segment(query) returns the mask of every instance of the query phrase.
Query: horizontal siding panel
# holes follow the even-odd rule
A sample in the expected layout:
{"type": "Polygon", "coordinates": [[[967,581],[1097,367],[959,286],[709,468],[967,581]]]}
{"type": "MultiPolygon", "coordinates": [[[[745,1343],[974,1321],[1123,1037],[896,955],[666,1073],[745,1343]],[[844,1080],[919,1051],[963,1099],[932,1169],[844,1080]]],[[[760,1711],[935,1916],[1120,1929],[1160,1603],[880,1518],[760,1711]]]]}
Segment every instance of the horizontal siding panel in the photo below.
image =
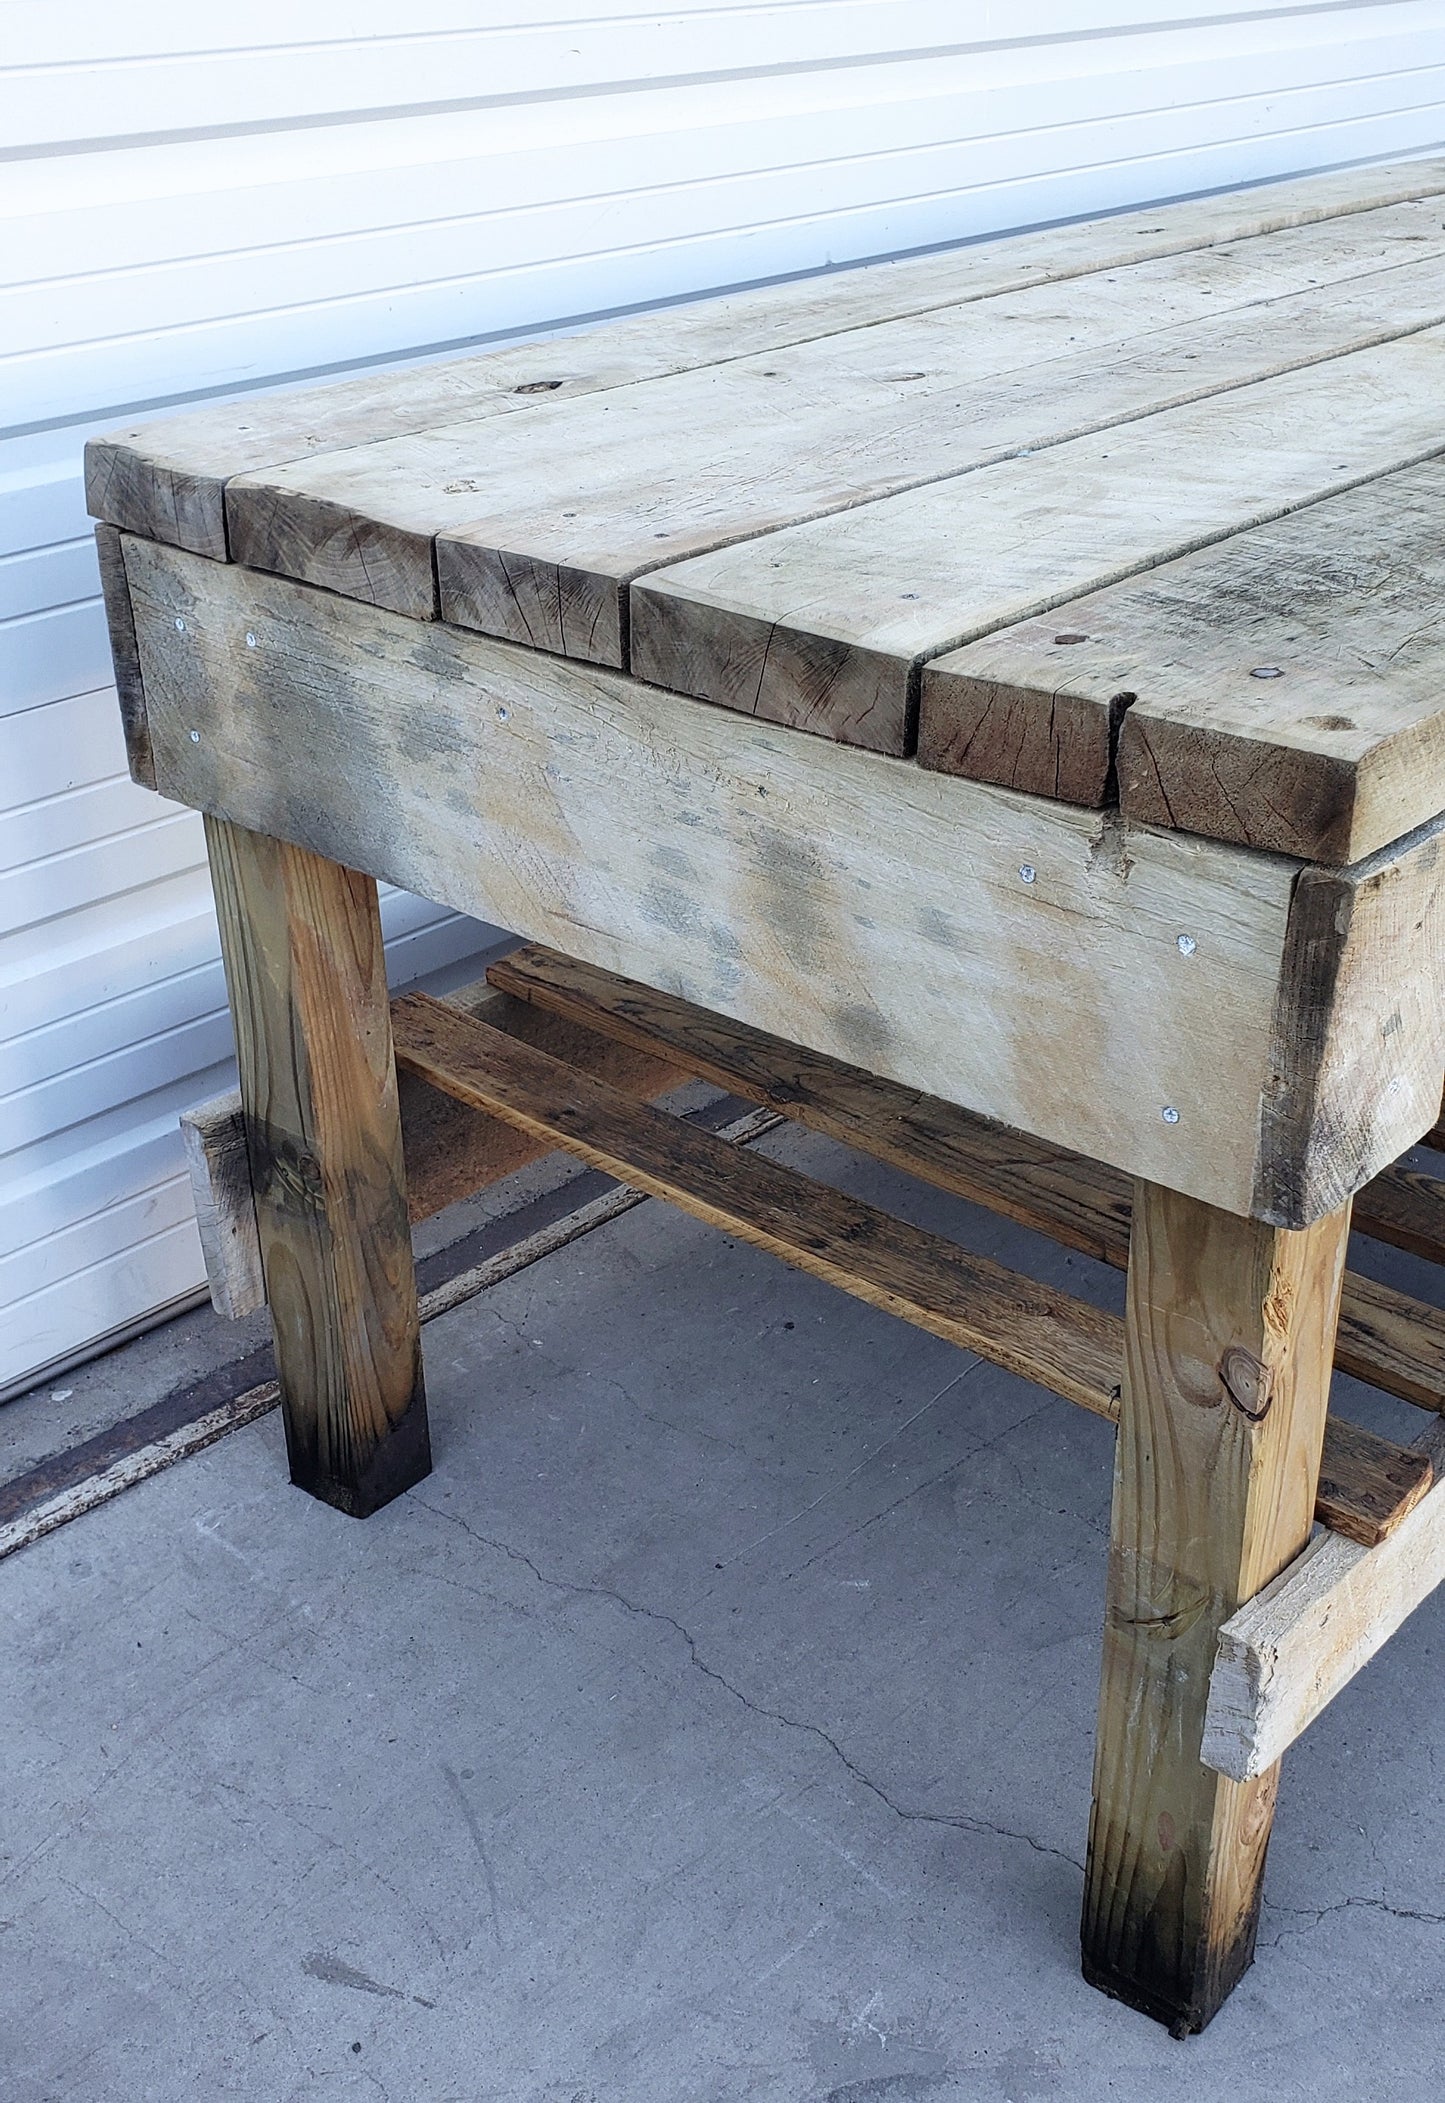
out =
{"type": "Polygon", "coordinates": [[[194,1217],[186,1178],[173,1172],[169,1177],[156,1180],[154,1166],[148,1168],[145,1186],[133,1196],[48,1234],[25,1242],[9,1254],[0,1256],[0,1301],[18,1308],[58,1277],[80,1278],[94,1265],[115,1257],[160,1233],[170,1231],[194,1217]]]}
{"type": "Polygon", "coordinates": [[[196,1098],[184,1082],[158,1088],[126,1105],[100,1115],[66,1135],[68,1147],[37,1145],[6,1159],[0,1186],[0,1256],[20,1252],[29,1237],[39,1242],[138,1197],[182,1165],[177,1118],[189,1102],[223,1090],[229,1067],[219,1066],[211,1072],[193,1077],[202,1084],[196,1098]]]}
{"type": "MultiPolygon", "coordinates": [[[[868,97],[801,98],[802,81],[773,82],[788,95],[742,101],[711,88],[661,97],[626,97],[560,125],[555,109],[509,110],[507,127],[491,116],[361,128],[344,156],[310,151],[279,183],[263,138],[186,148],[187,169],[160,153],[106,156],[109,203],[44,201],[44,186],[29,178],[25,211],[7,221],[3,341],[13,354],[62,348],[144,323],[158,332],[201,318],[440,278],[484,262],[489,270],[581,250],[531,242],[530,214],[565,205],[577,216],[627,214],[620,240],[658,211],[657,239],[687,230],[721,226],[710,192],[740,178],[770,186],[806,180],[812,210],[842,210],[862,198],[908,198],[907,157],[925,149],[975,149],[970,181],[998,181],[1006,171],[975,158],[1015,136],[1013,160],[1031,172],[1133,155],[1089,154],[1076,143],[1126,119],[1149,141],[1187,106],[1194,143],[1367,113],[1367,107],[1421,103],[1445,63],[1445,22],[1434,32],[1255,57],[1241,85],[1241,53],[1229,45],[1207,62],[1164,54],[1101,81],[1043,77],[1028,67],[912,67],[882,83],[891,93],[860,133],[855,120],[868,97]],[[165,168],[178,189],[154,194],[125,179],[165,168]],[[848,194],[831,188],[841,165],[856,170],[848,194]],[[397,135],[411,135],[417,150],[405,155],[397,135]]],[[[974,230],[966,218],[952,224],[953,239],[974,230]]],[[[863,89],[872,76],[842,76],[863,89]]]]}
{"type": "MultiPolygon", "coordinates": [[[[89,537],[93,527],[85,512],[83,482],[73,441],[66,436],[62,457],[19,464],[23,455],[36,451],[34,441],[12,439],[0,445],[0,557],[7,558],[64,542],[89,537]]],[[[53,434],[47,434],[47,452],[53,457],[58,441],[53,434]]]]}
{"type": "MultiPolygon", "coordinates": [[[[519,23],[514,0],[496,6],[470,0],[408,8],[402,29],[393,5],[308,4],[246,8],[247,44],[238,48],[233,18],[207,17],[190,5],[127,8],[120,18],[92,0],[10,0],[2,78],[12,75],[43,96],[53,80],[73,79],[78,101],[93,80],[125,85],[143,111],[149,82],[171,77],[182,91],[174,110],[239,93],[237,82],[259,84],[249,120],[280,124],[300,115],[368,107],[362,84],[375,80],[386,107],[407,101],[406,84],[434,96],[446,84],[450,97],[594,90],[616,80],[800,63],[816,67],[883,52],[1127,32],[1146,25],[1198,21],[1198,0],[1020,0],[1008,9],[961,11],[954,0],[794,0],[794,4],[727,5],[725,0],[675,0],[663,7],[598,6],[586,0],[548,0],[546,24],[519,23]],[[464,86],[467,54],[477,53],[477,87],[464,86]]],[[[47,141],[64,142],[69,112],[56,109],[47,141]]],[[[1277,11],[1258,0],[1229,10],[1236,16],[1277,11]]],[[[87,137],[115,130],[114,106],[94,105],[108,120],[87,137]]]]}
{"type": "MultiPolygon", "coordinates": [[[[201,946],[203,962],[158,978],[140,976],[106,1000],[88,1002],[76,1012],[16,1034],[0,1046],[0,1116],[6,1136],[69,1129],[114,1102],[137,1102],[152,1087],[178,1078],[181,1071],[168,1050],[187,1028],[207,1029],[226,1013],[226,992],[212,923],[201,946]],[[54,1116],[26,1110],[25,1102],[41,1090],[49,1090],[54,1116]],[[139,1064],[127,1069],[115,1062],[145,1058],[153,1049],[156,1063],[150,1074],[139,1064]]],[[[223,1054],[210,1048],[188,1069],[199,1073],[223,1054]]]]}
{"type": "MultiPolygon", "coordinates": [[[[0,872],[14,871],[70,851],[94,847],[142,825],[154,823],[158,812],[157,798],[124,776],[116,776],[79,788],[68,788],[42,800],[29,800],[0,815],[0,872]]],[[[115,709],[114,695],[106,695],[109,708],[115,709]]]]}
{"type": "MultiPolygon", "coordinates": [[[[203,922],[199,929],[179,928],[179,938],[199,936],[203,962],[159,978],[144,975],[135,987],[86,1004],[77,1015],[46,1021],[10,1037],[0,1048],[0,1155],[9,1178],[30,1172],[16,1161],[37,1141],[76,1126],[113,1104],[138,1101],[155,1088],[210,1068],[230,1056],[230,1031],[223,975],[214,951],[214,927],[203,922]]],[[[392,984],[407,985],[471,957],[492,934],[463,916],[393,891],[381,906],[392,984]]],[[[155,957],[152,949],[139,959],[142,974],[155,957]]]]}
{"type": "Polygon", "coordinates": [[[907,142],[910,115],[937,101],[957,113],[936,135],[995,138],[1129,112],[1175,108],[1189,131],[1193,109],[1211,101],[1337,83],[1344,115],[1361,80],[1440,62],[1445,0],[1424,10],[1413,0],[1403,8],[1334,10],[1301,24],[1297,17],[1132,38],[1123,50],[1103,39],[916,62],[893,59],[845,71],[681,86],[484,110],[110,151],[0,165],[0,197],[7,229],[4,282],[45,281],[81,269],[120,271],[148,261],[235,250],[258,237],[358,233],[426,218],[463,216],[494,196],[508,206],[656,186],[661,172],[674,184],[720,174],[795,166],[859,149],[882,153],[907,142]],[[499,186],[494,193],[462,188],[468,168],[499,186]],[[813,127],[791,139],[787,126],[813,127]]]}
{"type": "Polygon", "coordinates": [[[0,996],[8,1036],[76,1012],[80,1006],[114,997],[148,970],[155,976],[193,964],[215,952],[214,915],[204,868],[200,821],[194,818],[198,867],[146,890],[102,897],[59,921],[21,930],[0,930],[0,996]],[[200,943],[198,951],[181,946],[200,943]]]}
{"type": "MultiPolygon", "coordinates": [[[[179,1026],[168,1030],[154,1026],[156,1004],[147,1003],[129,1019],[138,1030],[133,1042],[88,1063],[68,1063],[63,1071],[53,1067],[30,1087],[0,1099],[0,1112],[5,1119],[6,1151],[0,1155],[0,1189],[9,1183],[23,1184],[36,1168],[28,1150],[61,1134],[80,1135],[98,1103],[137,1104],[154,1095],[157,1088],[186,1088],[186,1107],[205,1098],[206,1090],[188,1093],[197,1076],[212,1070],[228,1073],[232,1050],[230,1021],[222,983],[220,1003],[202,1014],[188,1014],[179,1026]]],[[[43,1145],[42,1175],[49,1177],[56,1155],[53,1145],[43,1145]]]]}
{"type": "MultiPolygon", "coordinates": [[[[193,973],[91,1011],[67,1026],[63,1055],[51,1029],[29,1033],[0,1049],[0,1126],[6,1136],[0,1162],[42,1138],[80,1126],[100,1104],[138,1101],[154,1090],[227,1065],[231,1055],[231,1031],[223,979],[218,960],[193,973]]],[[[388,940],[388,963],[394,985],[441,973],[477,953],[478,925],[457,914],[433,915],[388,940]]],[[[197,1088],[193,1101],[216,1090],[197,1088]]],[[[0,1167],[0,1183],[11,1167],[0,1167]]]]}
{"type": "Polygon", "coordinates": [[[157,326],[166,301],[136,304],[129,284],[118,286],[110,336],[0,357],[0,384],[18,422],[65,417],[83,403],[114,410],[169,394],[235,389],[280,369],[299,374],[533,327],[538,321],[657,301],[717,284],[807,269],[821,249],[832,262],[945,241],[962,225],[971,236],[1067,214],[1071,202],[1106,211],[1135,195],[1158,196],[1217,186],[1230,169],[1246,166],[1251,180],[1290,171],[1304,135],[1321,160],[1363,158],[1401,142],[1424,151],[1445,131],[1445,64],[1360,84],[1355,115],[1341,119],[1334,87],[1208,105],[1183,146],[1177,112],[1166,109],[1069,126],[1029,139],[929,139],[930,119],[947,120],[946,106],[920,113],[888,150],[644,191],[628,191],[489,216],[481,253],[444,228],[431,254],[425,231],[387,232],[347,244],[341,290],[326,290],[336,256],[308,251],[275,256],[277,304],[244,312],[207,313],[208,301],[233,307],[238,286],[266,258],[184,266],[196,276],[196,319],[157,326]],[[441,274],[398,281],[408,259],[441,274]],[[369,266],[384,282],[356,287],[369,266]]]}
{"type": "Polygon", "coordinates": [[[99,594],[94,540],[90,535],[54,545],[35,545],[0,559],[0,622],[94,598],[99,594]]]}
{"type": "MultiPolygon", "coordinates": [[[[710,8],[687,17],[597,21],[423,38],[379,38],[367,43],[297,45],[229,54],[222,66],[204,51],[119,65],[49,66],[0,75],[0,134],[16,147],[277,124],[293,120],[472,102],[494,106],[512,99],[674,80],[687,76],[747,73],[754,81],[807,62],[819,69],[874,58],[881,47],[901,58],[920,52],[984,54],[1004,37],[970,38],[967,15],[955,4],[878,0],[870,6],[749,9],[745,29],[730,11],[710,8]]],[[[1058,18],[1058,8],[1024,8],[1023,16],[1058,18]]],[[[1098,22],[1118,9],[1080,8],[1098,22]]]]}
{"type": "MultiPolygon", "coordinates": [[[[1053,129],[1183,113],[1324,89],[1335,93],[1321,118],[1357,110],[1362,83],[1435,70],[1445,61],[1445,13],[1436,26],[1363,36],[1320,33],[1308,50],[1280,40],[1278,23],[1256,26],[1249,41],[1236,30],[1183,52],[1177,38],[1137,39],[1124,73],[1097,70],[1105,44],[1086,46],[1094,66],[1043,66],[1033,51],[851,71],[817,81],[795,75],[740,87],[714,85],[358,127],[341,138],[327,131],[300,132],[285,145],[260,136],[99,156],[93,181],[77,191],[69,162],[48,181],[42,165],[14,163],[5,255],[5,341],[22,350],[79,341],[99,325],[108,330],[126,292],[163,327],[189,312],[188,293],[198,287],[205,311],[221,312],[195,266],[209,258],[234,269],[244,250],[271,271],[264,305],[279,305],[290,256],[312,267],[316,243],[345,242],[332,269],[343,273],[354,244],[358,285],[391,232],[464,243],[488,238],[493,226],[549,204],[636,202],[740,175],[784,175],[857,157],[865,163],[917,147],[1028,135],[1029,166],[1037,166],[1041,135],[1053,129]],[[45,285],[44,315],[26,321],[25,289],[45,285]]],[[[250,303],[250,278],[233,282],[232,311],[250,303]]],[[[412,276],[434,275],[435,261],[423,255],[412,276]]],[[[312,289],[330,296],[343,286],[339,276],[312,289]]]]}
{"type": "Polygon", "coordinates": [[[104,684],[113,674],[103,609],[98,598],[0,622],[0,716],[27,711],[104,684]]]}
{"type": "Polygon", "coordinates": [[[152,796],[145,822],[124,833],[96,839],[0,873],[0,924],[17,933],[49,925],[99,896],[125,894],[196,868],[195,823],[190,812],[176,812],[152,796]]]}
{"type": "Polygon", "coordinates": [[[125,768],[125,752],[114,688],[108,667],[104,686],[0,720],[0,812],[11,813],[31,803],[113,777],[125,768]]]}
{"type": "Polygon", "coordinates": [[[75,1276],[65,1277],[8,1309],[0,1341],[0,1396],[22,1392],[44,1367],[74,1361],[92,1342],[127,1332],[144,1312],[173,1306],[204,1285],[204,1263],[193,1217],[162,1235],[124,1247],[120,1253],[75,1276]]]}

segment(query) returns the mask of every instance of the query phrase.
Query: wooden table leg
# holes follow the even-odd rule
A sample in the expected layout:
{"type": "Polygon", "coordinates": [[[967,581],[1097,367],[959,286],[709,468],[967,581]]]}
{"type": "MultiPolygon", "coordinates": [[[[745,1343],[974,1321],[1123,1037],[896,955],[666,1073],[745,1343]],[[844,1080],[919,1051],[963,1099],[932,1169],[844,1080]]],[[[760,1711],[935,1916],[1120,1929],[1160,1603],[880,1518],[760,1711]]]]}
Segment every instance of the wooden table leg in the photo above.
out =
{"type": "Polygon", "coordinates": [[[1143,1182],[1136,1189],[1128,1283],[1125,1378],[1116,1456],[1101,1691],[1082,1938],[1085,1977],[1183,2035],[1205,2027],[1251,1961],[1279,1768],[1245,1785],[1202,1767],[1198,1753],[1219,1625],[1293,1558],[1310,1534],[1350,1208],[1301,1232],[1276,1231],[1143,1182]]]}
{"type": "Polygon", "coordinates": [[[374,880],[268,836],[208,817],[207,839],[236,1038],[261,1252],[272,1319],[292,1480],[318,1498],[356,1516],[366,1516],[428,1474],[430,1455],[385,965],[374,880]]]}

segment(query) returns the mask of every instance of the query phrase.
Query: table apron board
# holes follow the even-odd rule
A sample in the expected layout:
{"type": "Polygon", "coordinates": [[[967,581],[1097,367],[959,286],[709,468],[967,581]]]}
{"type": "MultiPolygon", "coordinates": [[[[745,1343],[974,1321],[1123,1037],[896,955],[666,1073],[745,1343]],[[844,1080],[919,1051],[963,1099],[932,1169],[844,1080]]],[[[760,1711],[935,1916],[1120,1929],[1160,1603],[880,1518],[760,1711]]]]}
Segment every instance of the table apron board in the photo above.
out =
{"type": "Polygon", "coordinates": [[[134,639],[126,713],[134,770],[171,798],[318,854],[1226,1210],[1298,1227],[1333,1210],[1435,1122],[1445,1048],[1440,821],[1351,869],[1327,870],[925,770],[708,706],[620,674],[393,614],[278,578],[121,535],[134,639]]]}

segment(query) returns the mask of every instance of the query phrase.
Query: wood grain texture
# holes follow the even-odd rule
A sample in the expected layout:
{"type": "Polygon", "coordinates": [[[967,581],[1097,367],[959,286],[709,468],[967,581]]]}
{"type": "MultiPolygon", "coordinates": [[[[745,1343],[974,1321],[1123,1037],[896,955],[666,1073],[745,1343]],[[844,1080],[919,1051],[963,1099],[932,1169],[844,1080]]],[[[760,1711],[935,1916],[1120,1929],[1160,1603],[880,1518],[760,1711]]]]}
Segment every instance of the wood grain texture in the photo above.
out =
{"type": "Polygon", "coordinates": [[[1445,794],[1445,711],[1440,698],[1445,560],[1439,545],[1445,464],[1430,460],[1070,603],[1067,612],[1009,627],[931,664],[924,673],[919,749],[922,762],[1090,804],[1106,800],[1118,724],[1118,792],[1127,816],[1331,864],[1362,858],[1435,815],[1445,794]]]}
{"type": "MultiPolygon", "coordinates": [[[[712,1013],[672,996],[550,951],[525,946],[489,967],[489,978],[519,999],[618,1038],[844,1144],[1118,1269],[1127,1265],[1132,1198],[1131,1180],[1112,1168],[978,1118],[955,1106],[712,1013]]],[[[1335,1359],[1341,1370],[1425,1409],[1445,1410],[1445,1313],[1368,1277],[1345,1273],[1335,1359]]],[[[1437,1186],[1396,1167],[1366,1185],[1354,1203],[1355,1230],[1429,1255],[1437,1186]]]]}
{"type": "MultiPolygon", "coordinates": [[[[922,666],[992,631],[1035,616],[1432,454],[1441,444],[1436,402],[1445,379],[1445,331],[1434,329],[1269,378],[750,540],[654,572],[629,588],[631,667],[640,676],[726,707],[857,742],[868,723],[911,724],[922,666]]],[[[993,733],[976,746],[980,770],[989,773],[993,733]]],[[[950,746],[953,772],[970,764],[967,749],[950,746]]],[[[1072,611],[1055,632],[1073,632],[1072,611]]]]}
{"type": "Polygon", "coordinates": [[[97,524],[94,532],[122,725],[131,777],[141,786],[155,788],[154,765],[147,723],[143,682],[140,667],[121,536],[112,526],[97,524]]]}
{"type": "MultiPolygon", "coordinates": [[[[685,1074],[706,1080],[1121,1270],[1127,1264],[1132,1185],[1115,1170],[972,1116],[959,1108],[585,964],[535,947],[518,950],[489,968],[496,987],[480,983],[448,995],[449,1003],[640,1098],[656,1097],[685,1074]]],[[[266,1304],[239,1095],[231,1094],[183,1115],[181,1122],[214,1306],[234,1319],[266,1304]]],[[[400,1075],[399,1092],[410,1218],[416,1223],[535,1157],[541,1143],[432,1089],[414,1074],[400,1075]]],[[[1445,1410],[1445,1314],[1360,1274],[1346,1272],[1335,1359],[1342,1371],[1424,1408],[1445,1410]]],[[[1424,1253],[1434,1199],[1410,1173],[1396,1168],[1365,1187],[1354,1204],[1354,1228],[1424,1253]]]]}
{"type": "Polygon", "coordinates": [[[1347,1273],[1336,1340],[1335,1362],[1339,1370],[1423,1409],[1445,1412],[1445,1312],[1360,1273],[1347,1273]]]}
{"type": "MultiPolygon", "coordinates": [[[[633,1100],[599,1080],[423,995],[408,995],[394,1005],[397,1057],[403,1069],[474,1107],[514,1121],[539,1142],[559,1145],[629,1186],[668,1200],[703,1220],[1113,1421],[1118,1417],[1124,1327],[1114,1315],[1047,1288],[831,1189],[633,1100]]],[[[1429,1488],[1429,1463],[1345,1420],[1331,1419],[1324,1436],[1326,1460],[1315,1510],[1322,1523],[1363,1541],[1381,1539],[1429,1488]]]]}
{"type": "Polygon", "coordinates": [[[236,1040],[254,1199],[294,1483],[349,1514],[364,1517],[429,1473],[430,1456],[382,940],[374,880],[288,844],[209,817],[207,839],[236,1040]]]}
{"type": "Polygon", "coordinates": [[[129,546],[159,774],[166,791],[602,965],[658,982],[699,1003],[1116,1165],[1192,1183],[1240,1210],[1250,1203],[1294,865],[1165,833],[1123,832],[1096,817],[724,715],[625,678],[434,625],[426,627],[304,587],[132,541],[129,546]],[[1176,936],[1194,926],[1202,939],[1186,959],[1176,936]],[[1057,1018],[1068,1016],[1068,1056],[1061,1059],[1057,1018]]]}
{"type": "Polygon", "coordinates": [[[1325,1427],[1330,1363],[1348,1227],[1348,1209],[1298,1235],[1240,1222],[1168,1192],[1142,1185],[1136,1194],[1129,1284],[1123,1407],[1117,1444],[1099,1720],[1082,1936],[1085,1977],[1184,2035],[1207,2025],[1251,1960],[1278,1771],[1238,1784],[1203,1766],[1199,1754],[1218,1629],[1297,1554],[1308,1539],[1325,1427]]]}
{"type": "Polygon", "coordinates": [[[1414,249],[1343,242],[1333,227],[1199,251],[1072,281],[1066,295],[1047,285],[682,372],[579,399],[558,394],[500,422],[469,419],[231,480],[225,497],[232,558],[423,618],[434,610],[433,541],[442,615],[466,627],[594,662],[625,666],[627,584],[644,573],[705,549],[852,506],[1034,447],[1445,321],[1445,235],[1414,249]]]}
{"type": "Polygon", "coordinates": [[[1445,1048],[1445,958],[1416,929],[1438,879],[1432,834],[1329,881],[1370,894],[1355,935],[1375,929],[1375,949],[1333,934],[1312,977],[1292,965],[1281,1008],[1286,931],[1305,893],[1295,863],[1104,818],[727,716],[628,679],[131,540],[127,549],[159,776],[166,792],[627,974],[1090,1156],[1246,1213],[1257,1200],[1307,1206],[1386,1167],[1434,1121],[1445,1048]],[[1268,1183],[1261,1175],[1261,1104],[1268,1093],[1268,1183]]]}
{"type": "Polygon", "coordinates": [[[1115,1414],[1119,1358],[1116,1317],[1021,1277],[878,1210],[624,1095],[605,1084],[419,994],[398,1001],[395,1020],[398,1058],[406,1068],[475,1107],[500,1115],[634,1188],[646,1191],[830,1283],[1105,1416],[1115,1414]]]}
{"type": "Polygon", "coordinates": [[[1399,1164],[1364,1188],[1355,1203],[1354,1220],[1355,1230],[1432,1262],[1445,1264],[1445,1179],[1399,1164]]]}
{"type": "Polygon", "coordinates": [[[1345,870],[1305,867],[1296,884],[1276,1018],[1273,1074],[1261,1107],[1259,1174],[1251,1211],[1277,1225],[1296,1226],[1328,1214],[1428,1128],[1435,1116],[1435,1093],[1445,1048],[1445,1015],[1435,978],[1445,953],[1445,821],[1439,819],[1345,870]]]}
{"type": "Polygon", "coordinates": [[[1418,1443],[1437,1474],[1436,1485],[1385,1541],[1369,1550],[1331,1533],[1318,1536],[1271,1584],[1244,1605],[1222,1628],[1211,1678],[1201,1756],[1207,1765],[1241,1783],[1264,1774],[1445,1579],[1445,1427],[1436,1425],[1418,1443]]]}
{"type": "Polygon", "coordinates": [[[1332,1413],[1327,1422],[1314,1503],[1314,1516],[1331,1529],[1361,1546],[1372,1547],[1391,1535],[1433,1486],[1433,1464],[1426,1452],[1385,1442],[1348,1419],[1332,1413]]]}
{"type": "Polygon", "coordinates": [[[245,1116],[240,1091],[234,1089],[183,1112],[179,1121],[191,1195],[213,1310],[224,1319],[237,1321],[267,1304],[258,1220],[252,1188],[245,1116]]]}
{"type": "Polygon", "coordinates": [[[525,946],[488,967],[488,980],[516,998],[571,1021],[613,1034],[636,1050],[674,1059],[684,1070],[821,1134],[1122,1269],[1127,1260],[1131,1183],[1111,1169],[973,1116],[960,1108],[625,978],[536,946],[525,946]]]}
{"type": "Polygon", "coordinates": [[[1420,161],[1392,167],[1346,170],[1089,222],[699,302],[693,306],[626,319],[561,342],[529,344],[401,372],[365,372],[354,379],[218,405],[98,437],[86,447],[87,501],[93,514],[127,530],[224,560],[227,552],[223,497],[226,478],[458,417],[506,414],[557,391],[585,392],[976,298],[1287,228],[1381,212],[1393,221],[1384,238],[1439,231],[1431,200],[1445,188],[1445,163],[1420,161]]]}
{"type": "MultiPolygon", "coordinates": [[[[233,1091],[181,1115],[181,1125],[213,1306],[222,1316],[234,1320],[266,1304],[241,1098],[233,1091]]],[[[546,1149],[515,1127],[472,1110],[413,1075],[402,1073],[398,1086],[409,1217],[413,1225],[486,1187],[538,1157],[546,1149]]],[[[451,1005],[643,1098],[663,1094],[684,1077],[679,1067],[517,1000],[481,981],[446,996],[451,1005]]]]}

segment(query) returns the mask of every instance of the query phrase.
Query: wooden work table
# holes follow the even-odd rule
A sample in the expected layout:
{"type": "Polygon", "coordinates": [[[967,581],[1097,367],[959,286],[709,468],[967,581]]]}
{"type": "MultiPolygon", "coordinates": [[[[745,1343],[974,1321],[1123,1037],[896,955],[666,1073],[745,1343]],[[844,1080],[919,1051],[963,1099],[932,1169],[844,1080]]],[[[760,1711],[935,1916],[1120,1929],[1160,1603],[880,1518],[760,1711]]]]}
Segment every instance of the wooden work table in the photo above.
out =
{"type": "Polygon", "coordinates": [[[1443,1406],[1445,1321],[1343,1270],[1353,1200],[1364,1231],[1433,1254],[1436,1186],[1393,1165],[1439,1118],[1445,1033],[1445,162],[1418,162],[1296,181],[747,292],[472,358],[209,409],[92,442],[87,462],[133,774],[205,814],[240,1059],[242,1102],[193,1119],[217,1304],[271,1303],[294,1480],[349,1512],[373,1511],[430,1466],[408,1220],[556,1145],[1120,1422],[1083,1945],[1088,1977],[1183,2033],[1207,2023],[1250,1959],[1280,1751],[1342,1683],[1339,1644],[1285,1713],[1249,1660],[1267,1586],[1274,1659],[1322,1644],[1321,1585],[1352,1587],[1353,1671],[1444,1570],[1432,1443],[1401,1449],[1326,1415],[1331,1361],[1431,1409],[1443,1406]],[[697,1074],[1130,1269],[1123,1324],[686,1126],[648,1099],[697,1074]],[[376,878],[512,928],[532,944],[469,1002],[387,1001],[376,878]]]}

